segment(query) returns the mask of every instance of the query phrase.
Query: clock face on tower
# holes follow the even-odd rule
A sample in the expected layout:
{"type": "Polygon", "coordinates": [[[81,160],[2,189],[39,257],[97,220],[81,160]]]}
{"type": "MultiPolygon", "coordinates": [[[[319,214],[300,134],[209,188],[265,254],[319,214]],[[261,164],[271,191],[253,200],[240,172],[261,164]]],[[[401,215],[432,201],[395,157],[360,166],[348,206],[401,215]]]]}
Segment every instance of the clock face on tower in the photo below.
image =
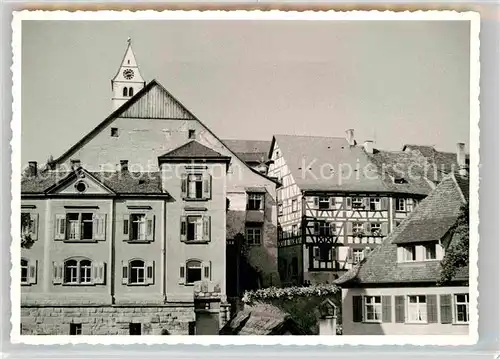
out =
{"type": "Polygon", "coordinates": [[[123,71],[123,75],[125,79],[130,80],[134,77],[134,71],[131,69],[126,69],[123,71]]]}

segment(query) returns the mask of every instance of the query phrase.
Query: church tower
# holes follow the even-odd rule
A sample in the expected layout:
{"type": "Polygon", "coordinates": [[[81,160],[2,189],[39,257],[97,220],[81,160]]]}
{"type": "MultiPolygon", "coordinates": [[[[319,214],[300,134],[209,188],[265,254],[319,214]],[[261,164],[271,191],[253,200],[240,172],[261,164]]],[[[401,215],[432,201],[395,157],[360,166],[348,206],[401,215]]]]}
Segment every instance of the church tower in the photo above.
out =
{"type": "Polygon", "coordinates": [[[118,108],[126,102],[145,86],[145,82],[140,73],[131,44],[131,39],[127,38],[128,45],[123,58],[122,62],[118,71],[114,78],[111,80],[113,96],[112,95],[113,111],[118,108]]]}

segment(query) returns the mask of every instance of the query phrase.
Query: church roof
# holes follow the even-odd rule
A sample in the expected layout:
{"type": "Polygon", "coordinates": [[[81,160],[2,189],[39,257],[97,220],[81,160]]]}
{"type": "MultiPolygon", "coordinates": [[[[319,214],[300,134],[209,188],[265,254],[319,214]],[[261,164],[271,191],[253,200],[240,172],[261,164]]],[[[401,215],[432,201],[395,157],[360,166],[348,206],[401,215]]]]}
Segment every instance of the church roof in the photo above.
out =
{"type": "Polygon", "coordinates": [[[225,156],[201,144],[195,140],[193,140],[163,155],[159,156],[159,160],[178,159],[218,159],[224,161],[230,161],[230,157],[225,156]]]}

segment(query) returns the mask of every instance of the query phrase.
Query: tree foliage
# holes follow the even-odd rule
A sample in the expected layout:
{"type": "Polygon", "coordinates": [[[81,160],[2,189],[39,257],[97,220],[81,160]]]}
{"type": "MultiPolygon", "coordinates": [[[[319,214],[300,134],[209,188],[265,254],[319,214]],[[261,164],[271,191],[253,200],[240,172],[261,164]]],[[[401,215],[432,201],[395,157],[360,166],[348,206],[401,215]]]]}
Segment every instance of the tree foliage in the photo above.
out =
{"type": "Polygon", "coordinates": [[[456,222],[450,230],[451,234],[450,242],[445,251],[445,255],[441,263],[441,275],[438,284],[441,285],[445,284],[451,281],[459,269],[468,265],[469,259],[469,205],[468,202],[462,206],[456,222]]]}

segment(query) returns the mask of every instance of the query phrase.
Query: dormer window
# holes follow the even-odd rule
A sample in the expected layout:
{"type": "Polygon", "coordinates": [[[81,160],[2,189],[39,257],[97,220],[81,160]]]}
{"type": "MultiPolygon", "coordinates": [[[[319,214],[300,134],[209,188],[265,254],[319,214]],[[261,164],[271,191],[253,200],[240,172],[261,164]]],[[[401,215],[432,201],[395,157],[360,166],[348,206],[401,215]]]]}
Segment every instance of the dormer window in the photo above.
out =
{"type": "Polygon", "coordinates": [[[404,261],[408,262],[411,261],[416,261],[416,247],[414,246],[404,246],[403,249],[403,257],[404,261]]]}
{"type": "Polygon", "coordinates": [[[394,178],[394,183],[397,184],[403,184],[408,182],[403,178],[401,177],[399,178],[394,178]]]}
{"type": "Polygon", "coordinates": [[[421,262],[428,261],[441,260],[444,255],[443,250],[440,244],[436,241],[433,241],[422,244],[407,244],[400,246],[398,246],[397,251],[398,262],[402,263],[407,262],[421,262]]]}
{"type": "Polygon", "coordinates": [[[424,245],[424,251],[425,259],[428,260],[432,260],[436,259],[436,244],[432,243],[430,244],[428,244],[424,245]]]}

